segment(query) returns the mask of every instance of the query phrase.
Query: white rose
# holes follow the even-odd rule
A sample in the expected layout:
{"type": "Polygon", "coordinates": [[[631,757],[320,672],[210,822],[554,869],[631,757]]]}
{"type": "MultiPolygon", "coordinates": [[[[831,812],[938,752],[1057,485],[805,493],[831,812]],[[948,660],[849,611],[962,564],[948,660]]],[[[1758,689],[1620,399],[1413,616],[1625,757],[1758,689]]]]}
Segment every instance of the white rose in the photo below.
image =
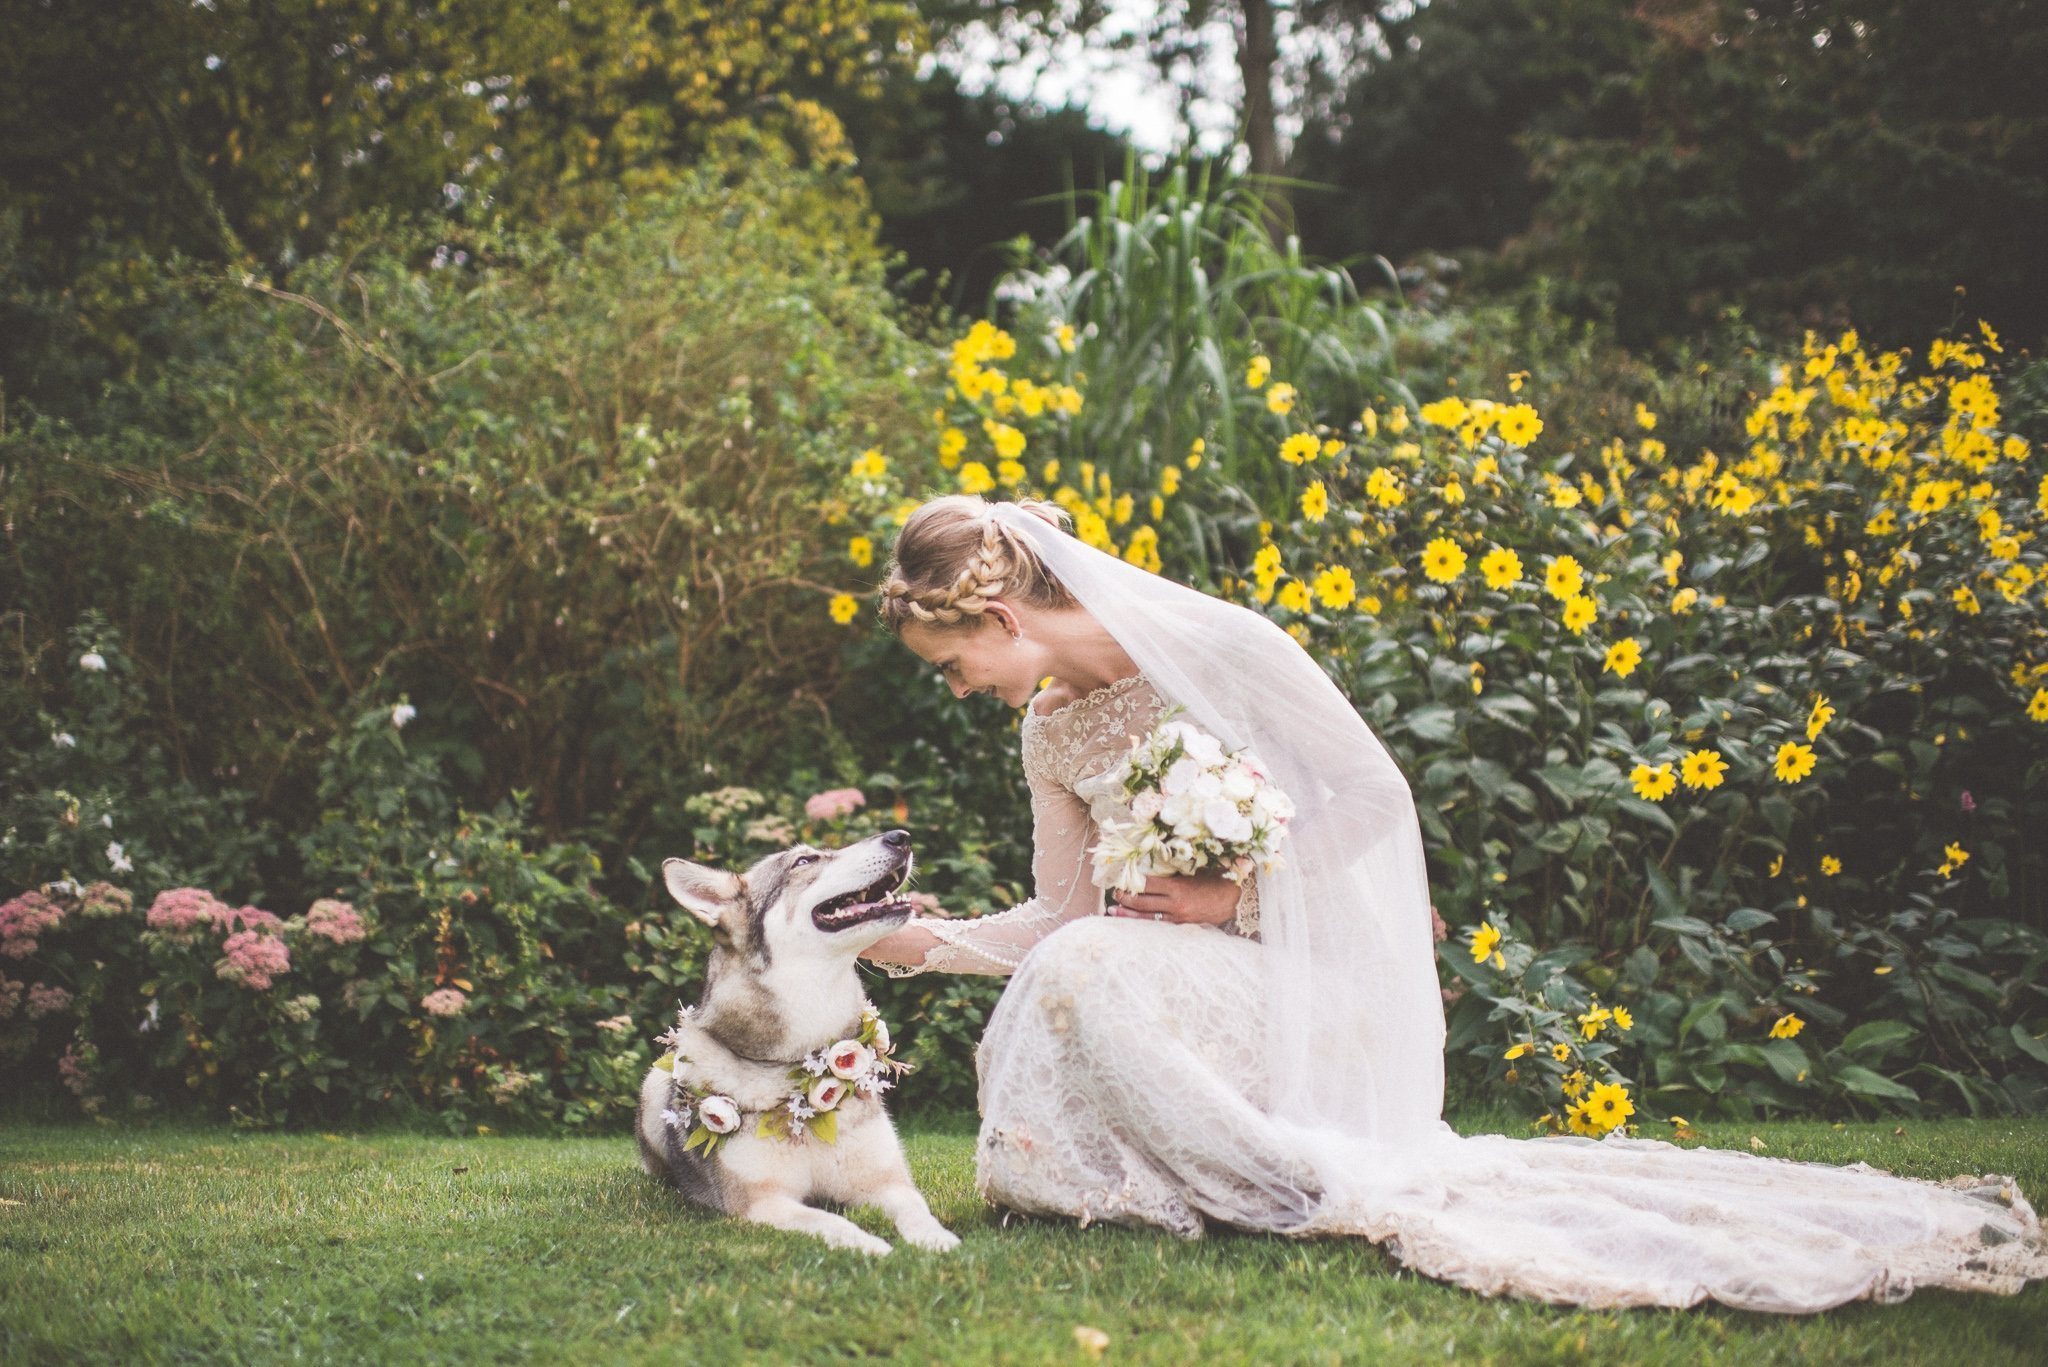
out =
{"type": "Polygon", "coordinates": [[[1188,790],[1192,795],[1205,802],[1220,797],[1223,791],[1223,782],[1221,776],[1212,770],[1201,774],[1188,790]]]}
{"type": "Polygon", "coordinates": [[[739,1127],[741,1116],[738,1106],[731,1098],[721,1095],[713,1095],[704,1098],[697,1106],[699,1121],[712,1133],[722,1135],[731,1133],[739,1127]]]}
{"type": "Polygon", "coordinates": [[[885,1021],[878,1016],[872,1018],[874,1033],[874,1047],[878,1053],[884,1053],[889,1051],[893,1048],[891,1035],[885,1021]]]}
{"type": "Polygon", "coordinates": [[[1139,821],[1148,822],[1159,815],[1165,803],[1165,797],[1156,790],[1148,790],[1137,795],[1132,802],[1132,813],[1139,821]]]}
{"type": "Polygon", "coordinates": [[[1178,794],[1167,797],[1162,803],[1158,819],[1183,834],[1182,828],[1199,819],[1201,803],[1191,794],[1178,794]]]}
{"type": "Polygon", "coordinates": [[[821,1113],[835,1109],[846,1093],[847,1083],[839,1077],[826,1077],[814,1082],[809,1089],[807,1096],[810,1105],[821,1113]]]}
{"type": "Polygon", "coordinates": [[[1185,757],[1174,762],[1163,777],[1160,784],[1160,790],[1169,797],[1178,796],[1191,787],[1202,775],[1202,766],[1194,760],[1185,757]]]}
{"type": "Polygon", "coordinates": [[[1249,770],[1240,765],[1232,765],[1221,781],[1221,791],[1223,796],[1235,802],[1242,802],[1253,798],[1258,792],[1258,783],[1249,770]]]}
{"type": "Polygon", "coordinates": [[[88,672],[104,672],[107,668],[107,663],[104,657],[96,651],[90,651],[80,657],[78,663],[80,668],[88,672]]]}
{"type": "Polygon", "coordinates": [[[1205,805],[1204,819],[1209,831],[1218,839],[1227,843],[1239,843],[1251,839],[1253,828],[1250,819],[1232,802],[1218,797],[1205,805]]]}
{"type": "Polygon", "coordinates": [[[1224,762],[1225,756],[1221,745],[1214,737],[1199,731],[1193,731],[1184,743],[1187,756],[1206,766],[1217,766],[1224,762]]]}
{"type": "Polygon", "coordinates": [[[865,1071],[873,1061],[873,1052],[853,1039],[842,1039],[834,1044],[827,1052],[827,1063],[833,1074],[842,1079],[850,1079],[865,1071]]]}

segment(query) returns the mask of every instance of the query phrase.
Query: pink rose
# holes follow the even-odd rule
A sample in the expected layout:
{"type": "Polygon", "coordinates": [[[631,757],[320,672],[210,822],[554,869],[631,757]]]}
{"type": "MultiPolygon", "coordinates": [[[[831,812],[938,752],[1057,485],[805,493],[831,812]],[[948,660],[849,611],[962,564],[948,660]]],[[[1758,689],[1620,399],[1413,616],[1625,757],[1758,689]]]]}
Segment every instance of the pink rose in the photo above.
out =
{"type": "Polygon", "coordinates": [[[866,1071],[873,1061],[874,1053],[854,1040],[845,1039],[833,1044],[827,1054],[827,1063],[833,1074],[842,1079],[851,1079],[866,1071]]]}
{"type": "Polygon", "coordinates": [[[812,796],[805,802],[805,814],[811,821],[829,821],[841,819],[864,805],[867,800],[858,788],[841,788],[823,791],[812,796]]]}
{"type": "Polygon", "coordinates": [[[452,1017],[461,1013],[466,1006],[467,996],[460,989],[445,987],[429,993],[422,999],[420,1005],[428,1014],[439,1017],[452,1017]]]}
{"type": "Polygon", "coordinates": [[[730,1134],[739,1127],[741,1116],[739,1109],[731,1098],[721,1095],[712,1095],[703,1099],[698,1108],[700,1122],[712,1133],[721,1135],[730,1134]]]}
{"type": "Polygon", "coordinates": [[[833,1110],[845,1096],[847,1083],[839,1077],[824,1077],[811,1084],[807,1098],[813,1109],[821,1113],[833,1110]]]}

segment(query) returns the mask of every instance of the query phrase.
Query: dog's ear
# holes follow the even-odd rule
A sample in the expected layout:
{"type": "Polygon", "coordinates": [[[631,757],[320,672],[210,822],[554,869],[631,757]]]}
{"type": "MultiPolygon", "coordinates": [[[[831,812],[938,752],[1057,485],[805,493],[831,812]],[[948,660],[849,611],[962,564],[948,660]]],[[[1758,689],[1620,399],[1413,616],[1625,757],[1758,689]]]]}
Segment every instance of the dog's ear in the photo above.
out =
{"type": "Polygon", "coordinates": [[[740,901],[744,892],[739,876],[679,858],[670,858],[663,862],[664,882],[672,897],[695,917],[709,926],[717,926],[727,909],[740,901]]]}

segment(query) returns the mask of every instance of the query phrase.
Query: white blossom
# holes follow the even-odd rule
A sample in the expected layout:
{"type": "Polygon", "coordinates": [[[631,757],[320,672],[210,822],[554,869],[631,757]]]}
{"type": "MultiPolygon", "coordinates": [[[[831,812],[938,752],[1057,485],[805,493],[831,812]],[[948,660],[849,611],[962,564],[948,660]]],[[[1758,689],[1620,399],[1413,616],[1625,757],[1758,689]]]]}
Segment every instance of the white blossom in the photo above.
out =
{"type": "Polygon", "coordinates": [[[392,708],[390,716],[392,727],[402,729],[405,725],[415,718],[418,711],[410,704],[401,703],[392,708]]]}
{"type": "Polygon", "coordinates": [[[83,654],[79,659],[78,663],[80,668],[88,672],[105,672],[108,666],[104,657],[98,651],[90,651],[83,654]]]}
{"type": "Polygon", "coordinates": [[[132,872],[134,867],[133,862],[126,856],[122,845],[117,842],[110,842],[105,852],[113,872],[120,873],[132,872]]]}
{"type": "Polygon", "coordinates": [[[77,744],[76,738],[68,732],[58,732],[53,734],[53,743],[59,748],[75,748],[77,744]]]}

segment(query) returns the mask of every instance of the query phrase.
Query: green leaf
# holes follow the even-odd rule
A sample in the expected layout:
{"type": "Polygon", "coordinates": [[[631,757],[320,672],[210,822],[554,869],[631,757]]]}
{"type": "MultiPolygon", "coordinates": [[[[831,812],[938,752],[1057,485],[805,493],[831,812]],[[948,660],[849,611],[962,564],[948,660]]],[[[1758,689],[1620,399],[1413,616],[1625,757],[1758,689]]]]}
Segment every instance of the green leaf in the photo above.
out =
{"type": "Polygon", "coordinates": [[[1429,704],[1404,714],[1400,722],[1400,727],[1421,741],[1434,743],[1449,743],[1457,735],[1457,714],[1450,707],[1440,704],[1429,704]]]}
{"type": "Polygon", "coordinates": [[[1720,1040],[1726,1036],[1726,1022],[1721,1018],[1722,1002],[1718,997],[1711,997],[1697,1003],[1688,1010],[1682,1019],[1677,1034],[1681,1043],[1687,1034],[1697,1030],[1703,1039],[1720,1040]]]}
{"type": "Polygon", "coordinates": [[[1654,861],[1645,864],[1645,872],[1654,900],[1661,911],[1670,916],[1683,916],[1684,907],[1673,885],[1662,869],[1654,861]]]}
{"type": "Polygon", "coordinates": [[[1774,1040],[1762,1046],[1760,1051],[1775,1074],[1786,1083],[1797,1084],[1803,1082],[1811,1067],[1808,1057],[1803,1049],[1791,1040],[1774,1040]]]}
{"type": "Polygon", "coordinates": [[[1742,933],[1776,921],[1775,916],[1756,908],[1743,907],[1731,912],[1724,922],[1724,926],[1729,932],[1742,933]]]}
{"type": "Polygon", "coordinates": [[[1892,1020],[1879,1020],[1860,1025],[1845,1037],[1840,1047],[1843,1052],[1850,1055],[1861,1055],[1867,1053],[1880,1057],[1894,1046],[1915,1036],[1915,1028],[1901,1022],[1892,1020]]]}
{"type": "Polygon", "coordinates": [[[2015,1044],[2024,1052],[2041,1063],[2048,1064],[2048,1039],[2030,1034],[2023,1024],[2015,1022],[2011,1027],[2011,1035],[2015,1044]]]}
{"type": "Polygon", "coordinates": [[[1849,1065],[1837,1070],[1836,1078],[1845,1088],[1861,1095],[1898,1100],[1919,1101],[1916,1091],[1859,1065],[1849,1065]]]}
{"type": "Polygon", "coordinates": [[[808,1123],[812,1134],[828,1145],[836,1144],[837,1128],[837,1109],[822,1112],[812,1117],[808,1123]]]}

